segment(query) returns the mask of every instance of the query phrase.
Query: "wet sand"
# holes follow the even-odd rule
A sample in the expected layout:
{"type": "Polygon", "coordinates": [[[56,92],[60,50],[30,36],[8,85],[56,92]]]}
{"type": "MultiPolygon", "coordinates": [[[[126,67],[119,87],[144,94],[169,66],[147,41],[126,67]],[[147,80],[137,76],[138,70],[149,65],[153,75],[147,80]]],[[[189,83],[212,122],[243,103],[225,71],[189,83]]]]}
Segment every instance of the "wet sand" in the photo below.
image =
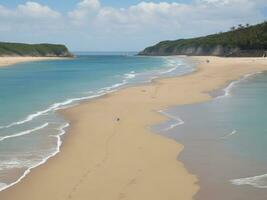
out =
{"type": "Polygon", "coordinates": [[[179,160],[179,154],[183,149],[183,145],[177,143],[173,140],[153,133],[149,127],[167,119],[156,111],[179,104],[189,104],[206,101],[212,99],[208,92],[222,87],[232,80],[239,79],[242,75],[267,70],[267,60],[260,58],[228,58],[206,57],[192,57],[194,61],[198,63],[197,71],[189,75],[158,80],[150,84],[123,89],[100,98],[85,102],[79,105],[61,112],[72,125],[64,139],[64,143],[60,153],[45,164],[35,169],[20,183],[15,186],[0,193],[0,200],[23,200],[36,199],[40,200],[55,199],[59,200],[68,199],[82,200],[86,199],[111,200],[115,199],[140,200],[146,200],[179,199],[183,200],[192,199],[199,189],[197,178],[189,172],[179,160]],[[211,60],[208,64],[206,59],[211,60]]]}

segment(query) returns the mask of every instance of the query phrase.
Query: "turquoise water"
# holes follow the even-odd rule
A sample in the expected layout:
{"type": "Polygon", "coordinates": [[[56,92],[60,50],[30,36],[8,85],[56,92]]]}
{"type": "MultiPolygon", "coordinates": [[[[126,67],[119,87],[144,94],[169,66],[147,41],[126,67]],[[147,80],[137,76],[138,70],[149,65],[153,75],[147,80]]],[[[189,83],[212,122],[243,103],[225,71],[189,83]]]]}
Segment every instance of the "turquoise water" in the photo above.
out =
{"type": "Polygon", "coordinates": [[[75,105],[81,101],[100,96],[126,86],[148,82],[157,77],[179,75],[191,72],[194,69],[180,58],[168,57],[142,57],[134,56],[130,53],[122,55],[105,53],[105,55],[83,53],[74,59],[56,60],[18,64],[4,68],[0,68],[0,179],[0,190],[4,189],[21,180],[31,169],[43,163],[50,157],[59,152],[59,148],[61,144],[61,139],[69,125],[66,121],[56,114],[56,110],[75,105]]]}
{"type": "Polygon", "coordinates": [[[185,148],[180,157],[190,171],[198,176],[201,187],[196,199],[249,199],[266,199],[267,193],[267,122],[267,73],[253,74],[255,75],[246,76],[241,80],[233,82],[221,92],[224,95],[215,97],[212,101],[193,105],[177,106],[163,112],[170,117],[169,121],[156,127],[157,130],[183,144],[185,148]]]}

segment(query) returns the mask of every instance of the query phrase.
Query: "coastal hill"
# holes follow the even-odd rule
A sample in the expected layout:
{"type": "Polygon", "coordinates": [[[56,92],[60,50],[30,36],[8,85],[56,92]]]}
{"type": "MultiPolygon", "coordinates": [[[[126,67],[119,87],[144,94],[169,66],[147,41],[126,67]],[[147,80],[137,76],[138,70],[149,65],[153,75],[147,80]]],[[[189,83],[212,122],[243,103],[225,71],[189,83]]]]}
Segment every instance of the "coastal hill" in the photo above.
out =
{"type": "Polygon", "coordinates": [[[246,26],[240,25],[236,28],[232,26],[231,31],[215,34],[202,37],[187,39],[181,39],[173,41],[163,41],[153,46],[147,48],[138,54],[140,55],[153,56],[180,55],[203,56],[211,55],[213,56],[236,57],[250,57],[254,56],[259,57],[267,55],[267,22],[251,26],[247,24],[246,26]]]}
{"type": "Polygon", "coordinates": [[[8,56],[23,56],[42,57],[72,57],[72,55],[69,51],[67,47],[65,45],[53,44],[34,44],[14,43],[0,42],[0,55],[1,57],[8,56]]]}

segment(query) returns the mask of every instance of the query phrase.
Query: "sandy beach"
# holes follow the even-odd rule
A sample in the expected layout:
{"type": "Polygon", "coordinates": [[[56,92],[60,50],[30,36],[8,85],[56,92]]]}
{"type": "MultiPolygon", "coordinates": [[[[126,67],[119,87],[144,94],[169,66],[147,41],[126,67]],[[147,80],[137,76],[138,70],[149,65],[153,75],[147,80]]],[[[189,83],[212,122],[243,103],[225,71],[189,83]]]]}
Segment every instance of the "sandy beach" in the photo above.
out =
{"type": "Polygon", "coordinates": [[[59,59],[63,59],[64,58],[50,57],[0,57],[0,67],[4,67],[16,64],[25,62],[38,61],[59,59]]]}
{"type": "Polygon", "coordinates": [[[45,164],[35,169],[20,183],[0,193],[0,200],[44,200],[51,199],[62,200],[68,199],[83,200],[87,199],[102,200],[171,200],[177,199],[186,200],[193,199],[199,189],[198,180],[196,176],[187,171],[186,167],[179,160],[179,154],[184,147],[173,140],[158,135],[150,131],[149,126],[167,120],[158,111],[173,105],[193,103],[207,101],[211,99],[209,92],[227,85],[230,81],[238,79],[247,74],[267,70],[267,59],[261,58],[229,58],[207,57],[193,57],[188,59],[197,63],[197,68],[196,72],[180,77],[167,78],[157,80],[150,84],[122,89],[100,98],[85,102],[60,112],[71,124],[60,153],[45,164]]]}

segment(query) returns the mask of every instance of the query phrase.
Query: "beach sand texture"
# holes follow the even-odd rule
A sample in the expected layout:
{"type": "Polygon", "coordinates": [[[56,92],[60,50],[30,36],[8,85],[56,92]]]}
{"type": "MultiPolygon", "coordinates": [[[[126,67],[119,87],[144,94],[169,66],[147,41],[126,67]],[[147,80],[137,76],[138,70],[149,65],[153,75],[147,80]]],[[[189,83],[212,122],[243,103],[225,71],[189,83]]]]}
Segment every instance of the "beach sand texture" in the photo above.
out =
{"type": "Polygon", "coordinates": [[[40,61],[55,59],[63,59],[65,58],[49,57],[0,57],[0,67],[4,67],[16,64],[25,62],[40,61]]]}
{"type": "Polygon", "coordinates": [[[68,199],[83,200],[87,199],[100,200],[178,200],[185,200],[192,199],[199,189],[196,176],[190,174],[179,160],[179,154],[184,147],[174,141],[151,132],[148,126],[161,122],[166,118],[157,112],[169,106],[180,104],[187,104],[205,101],[211,99],[209,92],[224,86],[232,80],[238,79],[243,75],[262,71],[267,69],[267,60],[262,58],[228,58],[206,57],[193,57],[194,62],[198,63],[197,71],[186,76],[161,79],[150,84],[123,89],[97,99],[85,102],[79,105],[60,112],[70,121],[71,125],[66,136],[60,153],[45,164],[35,169],[19,184],[0,193],[0,200],[44,200],[51,199],[62,200],[68,199]],[[211,62],[206,63],[207,59],[211,62]]]}

